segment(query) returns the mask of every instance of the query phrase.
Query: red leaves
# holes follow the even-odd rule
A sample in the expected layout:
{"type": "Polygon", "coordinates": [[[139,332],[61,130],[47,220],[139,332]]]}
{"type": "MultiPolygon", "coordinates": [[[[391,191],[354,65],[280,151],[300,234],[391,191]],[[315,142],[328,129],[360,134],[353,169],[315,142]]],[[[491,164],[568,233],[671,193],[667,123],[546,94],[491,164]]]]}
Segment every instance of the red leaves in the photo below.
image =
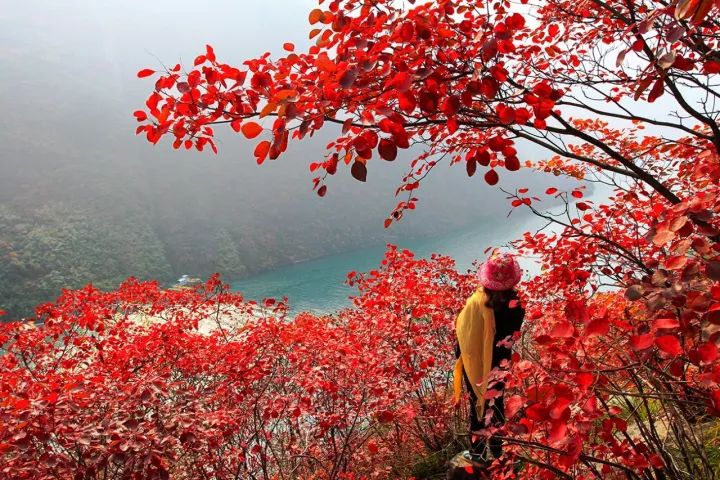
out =
{"type": "Polygon", "coordinates": [[[652,82],[654,77],[651,75],[647,75],[637,82],[633,98],[636,102],[640,99],[642,95],[652,82]]]}
{"type": "Polygon", "coordinates": [[[213,62],[213,64],[216,60],[216,58],[213,47],[210,45],[206,45],[206,57],[209,62],[213,62]]]}
{"type": "Polygon", "coordinates": [[[400,109],[407,114],[412,113],[415,109],[417,105],[414,95],[410,92],[405,92],[399,96],[398,99],[400,109]]]}
{"type": "Polygon", "coordinates": [[[383,118],[378,125],[381,132],[391,134],[389,133],[394,133],[400,130],[403,130],[402,125],[395,122],[389,118],[383,118]]]}
{"type": "Polygon", "coordinates": [[[525,412],[526,417],[534,421],[542,421],[547,419],[548,415],[547,408],[542,405],[543,404],[538,403],[534,403],[534,404],[527,408],[525,412]]]}
{"type": "Polygon", "coordinates": [[[555,422],[551,422],[551,428],[550,433],[548,439],[550,443],[557,443],[562,441],[566,438],[567,434],[567,423],[562,421],[557,421],[555,422]]]}
{"type": "MultiPolygon", "coordinates": [[[[244,136],[248,139],[252,139],[256,137],[261,134],[263,129],[258,123],[254,122],[247,122],[242,124],[241,130],[244,136]]],[[[258,156],[257,151],[256,152],[256,156],[258,156]]]]}
{"type": "Polygon", "coordinates": [[[157,72],[156,71],[151,69],[143,69],[137,72],[137,77],[140,78],[144,78],[152,75],[157,72]]]}
{"type": "Polygon", "coordinates": [[[526,125],[529,121],[531,117],[531,112],[525,107],[515,108],[515,123],[519,125],[526,125]]]}
{"type": "Polygon", "coordinates": [[[488,62],[494,58],[498,53],[498,42],[494,37],[490,37],[483,45],[481,51],[481,55],[484,62],[488,62]]]}
{"type": "Polygon", "coordinates": [[[15,410],[20,411],[24,411],[30,408],[31,404],[29,400],[26,398],[20,398],[15,401],[13,406],[15,410]]]}
{"type": "Polygon", "coordinates": [[[322,10],[315,8],[317,9],[314,9],[309,13],[308,20],[311,25],[321,22],[324,22],[326,15],[322,10]]]}
{"type": "Polygon", "coordinates": [[[66,291],[58,302],[47,308],[48,321],[30,330],[23,325],[3,326],[3,335],[13,328],[11,344],[0,358],[0,382],[10,387],[0,392],[0,404],[4,417],[0,453],[14,472],[33,470],[33,476],[71,478],[79,472],[88,476],[94,467],[78,460],[93,454],[122,458],[113,468],[127,478],[160,478],[158,467],[193,478],[246,468],[249,458],[273,471],[280,466],[279,460],[263,453],[280,446],[330,452],[335,441],[347,442],[347,452],[302,462],[303,471],[320,478],[335,461],[342,461],[354,475],[384,470],[386,456],[423,451],[421,445],[412,441],[397,442],[394,436],[405,439],[418,432],[409,420],[421,413],[428,424],[422,435],[452,425],[452,409],[437,392],[422,393],[422,385],[445,375],[452,363],[446,348],[454,315],[474,288],[473,276],[455,272],[450,258],[415,259],[410,252],[390,248],[382,265],[369,275],[350,274],[359,291],[357,308],[346,309],[341,318],[303,314],[288,318],[285,304],[269,299],[256,303],[247,301],[213,278],[197,290],[165,291],[155,283],[126,282],[118,292],[66,291]],[[424,321],[411,323],[411,337],[408,343],[408,317],[390,312],[400,301],[424,321]],[[33,349],[34,376],[16,358],[18,347],[33,349]],[[69,457],[62,451],[46,447],[48,431],[58,443],[71,445],[78,457],[69,457]],[[86,315],[105,326],[90,334],[75,323],[86,315]],[[207,312],[248,321],[225,323],[222,334],[207,312]],[[76,347],[57,365],[66,340],[76,347]],[[275,378],[276,371],[293,380],[292,390],[275,378]],[[136,315],[145,315],[156,320],[135,324],[136,315]],[[289,426],[265,435],[277,421],[289,426]],[[350,435],[348,418],[358,419],[350,435]],[[47,464],[36,462],[41,455],[48,459],[47,464]]]}
{"type": "Polygon", "coordinates": [[[441,110],[446,116],[451,117],[457,113],[460,108],[460,101],[457,97],[453,96],[449,96],[444,99],[441,105],[441,110]]]}
{"type": "Polygon", "coordinates": [[[715,281],[720,281],[720,261],[710,261],[706,263],[705,268],[706,275],[711,279],[715,281]]]}
{"type": "Polygon", "coordinates": [[[553,420],[566,420],[569,418],[570,414],[569,406],[572,401],[568,398],[564,397],[560,397],[555,400],[550,407],[548,413],[549,418],[553,420]]]}
{"type": "Polygon", "coordinates": [[[373,440],[372,440],[368,442],[367,447],[369,451],[373,454],[377,454],[379,450],[377,443],[373,440]]]}
{"type": "Polygon", "coordinates": [[[186,82],[179,82],[175,85],[180,93],[186,93],[191,91],[191,89],[190,85],[186,82]]]}
{"type": "Polygon", "coordinates": [[[520,164],[519,160],[515,155],[505,159],[505,168],[509,171],[516,171],[520,169],[520,164]]]}
{"type": "Polygon", "coordinates": [[[673,329],[677,328],[681,325],[678,320],[674,318],[660,318],[655,320],[655,328],[660,329],[673,329]]]}
{"type": "Polygon", "coordinates": [[[720,417],[720,389],[715,389],[710,395],[708,410],[708,413],[715,416],[720,417]]]}
{"type": "Polygon", "coordinates": [[[490,164],[491,156],[490,158],[490,153],[486,150],[479,150],[475,152],[474,157],[475,161],[479,164],[483,166],[487,166],[490,164]]]}
{"type": "Polygon", "coordinates": [[[270,150],[271,144],[269,141],[261,141],[256,147],[254,151],[254,155],[256,158],[258,165],[262,164],[267,157],[270,150]]]}
{"type": "Polygon", "coordinates": [[[508,78],[508,73],[506,69],[500,65],[493,65],[490,69],[490,73],[495,80],[500,83],[504,83],[508,78]]]}
{"type": "Polygon", "coordinates": [[[497,135],[490,138],[488,142],[488,145],[491,150],[495,152],[499,152],[503,151],[507,144],[506,139],[501,136],[497,135]]]}
{"type": "Polygon", "coordinates": [[[522,397],[518,395],[514,395],[505,400],[505,414],[506,418],[511,419],[517,414],[524,405],[524,401],[522,397]]]}
{"type": "Polygon", "coordinates": [[[652,240],[655,245],[659,246],[663,246],[667,243],[675,238],[674,232],[667,230],[661,230],[654,235],[652,240]]]}
{"type": "Polygon", "coordinates": [[[714,0],[679,0],[675,7],[675,18],[679,20],[682,19],[688,19],[693,23],[698,24],[702,22],[707,15],[714,4],[714,0]]]}
{"type": "Polygon", "coordinates": [[[439,98],[437,94],[431,92],[425,91],[420,91],[418,98],[418,104],[421,109],[426,113],[432,115],[438,111],[438,104],[439,98]]]}
{"type": "Polygon", "coordinates": [[[590,321],[585,329],[585,333],[588,337],[601,336],[607,335],[609,331],[609,323],[607,319],[603,318],[595,318],[590,321]]]}
{"type": "Polygon", "coordinates": [[[652,103],[664,93],[664,80],[661,75],[655,82],[648,96],[648,103],[652,103]]]}
{"type": "Polygon", "coordinates": [[[359,72],[357,68],[349,68],[340,74],[338,81],[342,88],[350,88],[353,84],[358,76],[359,72]]]}
{"type": "Polygon", "coordinates": [[[472,177],[475,173],[476,171],[477,163],[474,157],[472,157],[466,161],[466,170],[468,177],[472,177]]]}
{"type": "Polygon", "coordinates": [[[272,77],[266,72],[256,72],[251,78],[251,85],[253,89],[260,90],[268,88],[272,83],[272,77]]]}
{"type": "Polygon", "coordinates": [[[392,412],[388,410],[384,410],[378,414],[378,420],[382,423],[389,423],[393,421],[395,417],[395,416],[392,412]]]}
{"type": "Polygon", "coordinates": [[[583,211],[590,209],[590,207],[587,203],[583,202],[577,202],[575,205],[578,210],[583,211]]]}
{"type": "Polygon", "coordinates": [[[586,391],[594,383],[595,379],[594,375],[588,372],[584,372],[576,374],[576,382],[581,391],[586,391]]]}
{"type": "Polygon", "coordinates": [[[674,356],[680,355],[683,351],[683,349],[678,338],[672,335],[664,335],[658,337],[655,342],[659,349],[669,355],[674,356]]]}
{"type": "Polygon", "coordinates": [[[482,95],[486,98],[491,100],[495,98],[498,92],[499,88],[498,82],[491,76],[486,76],[481,79],[480,84],[480,91],[482,95]]]}
{"type": "Polygon", "coordinates": [[[633,285],[628,287],[625,292],[625,296],[628,300],[633,301],[639,300],[643,297],[644,291],[642,285],[633,285]]]}
{"type": "Polygon", "coordinates": [[[568,322],[560,322],[554,326],[550,334],[552,336],[558,338],[568,338],[573,336],[575,332],[573,325],[568,322]]]}
{"type": "Polygon", "coordinates": [[[676,255],[678,256],[673,256],[667,259],[665,263],[666,268],[673,270],[678,270],[684,268],[688,261],[688,257],[681,255],[676,255]]]}
{"type": "Polygon", "coordinates": [[[367,177],[367,169],[365,163],[358,161],[354,161],[351,168],[351,173],[354,178],[359,181],[365,182],[367,177]]]}
{"type": "Polygon", "coordinates": [[[507,124],[511,124],[515,122],[515,109],[500,103],[497,107],[497,111],[498,117],[501,123],[507,124]]]}
{"type": "Polygon", "coordinates": [[[706,62],[703,65],[703,72],[707,74],[716,74],[720,73],[720,61],[714,60],[706,62]]]}
{"type": "Polygon", "coordinates": [[[486,173],[484,177],[485,181],[490,185],[495,185],[499,182],[499,177],[497,173],[494,169],[489,169],[486,173]]]}
{"type": "Polygon", "coordinates": [[[394,142],[390,139],[380,139],[378,147],[378,152],[381,158],[388,161],[392,161],[396,159],[397,155],[397,147],[394,142]]]}
{"type": "Polygon", "coordinates": [[[412,84],[412,77],[409,72],[403,71],[397,73],[391,78],[386,82],[386,87],[391,88],[398,92],[405,92],[409,89],[412,84]]]}
{"type": "Polygon", "coordinates": [[[641,335],[634,335],[630,337],[630,344],[633,350],[640,351],[645,350],[649,348],[653,345],[654,341],[654,334],[643,334],[641,335]]]}
{"type": "Polygon", "coordinates": [[[522,14],[517,13],[513,13],[513,14],[509,16],[505,19],[505,23],[509,29],[514,30],[518,30],[522,29],[525,25],[525,19],[522,14]]]}
{"type": "Polygon", "coordinates": [[[699,362],[706,364],[711,364],[717,360],[720,355],[717,347],[714,342],[707,341],[703,343],[696,349],[695,354],[699,362]]]}
{"type": "Polygon", "coordinates": [[[372,150],[378,143],[378,137],[376,133],[372,131],[367,131],[353,139],[352,144],[358,156],[363,159],[370,159],[372,156],[372,150]]]}

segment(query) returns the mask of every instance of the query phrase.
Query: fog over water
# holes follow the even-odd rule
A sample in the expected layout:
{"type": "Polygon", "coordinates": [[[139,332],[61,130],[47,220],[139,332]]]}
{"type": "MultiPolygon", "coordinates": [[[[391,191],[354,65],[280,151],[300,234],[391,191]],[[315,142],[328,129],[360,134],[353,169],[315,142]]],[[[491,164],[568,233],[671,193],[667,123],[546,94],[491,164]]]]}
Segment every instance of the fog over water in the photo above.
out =
{"type": "MultiPolygon", "coordinates": [[[[412,243],[485,224],[489,229],[505,220],[509,207],[502,191],[485,185],[480,174],[468,179],[462,167],[441,166],[428,177],[420,191],[420,208],[388,231],[382,221],[395,204],[394,191],[406,169],[410,154],[391,163],[374,160],[368,164],[368,183],[356,182],[344,168],[330,182],[327,196],[321,199],[313,192],[308,162],[322,159],[326,143],[333,138],[333,127],[312,139],[292,144],[282,159],[257,166],[251,153],[255,144],[219,127],[219,154],[173,151],[166,141],[154,147],[133,133],[137,124],[131,113],[141,107],[153,84],[134,75],[141,68],[161,68],[162,64],[189,63],[211,43],[221,61],[234,64],[269,51],[280,55],[283,42],[294,42],[299,50],[307,48],[307,14],[316,1],[136,1],[120,2],[32,0],[14,3],[0,11],[0,227],[0,306],[17,316],[29,314],[32,305],[54,298],[62,287],[78,287],[91,282],[102,288],[112,288],[129,275],[168,282],[182,274],[204,276],[219,270],[227,280],[236,280],[280,266],[343,252],[381,246],[388,242],[412,243]]],[[[570,182],[522,171],[501,175],[501,186],[512,189],[519,185],[537,189],[570,182]]],[[[525,150],[520,157],[541,157],[545,153],[525,150]]]]}

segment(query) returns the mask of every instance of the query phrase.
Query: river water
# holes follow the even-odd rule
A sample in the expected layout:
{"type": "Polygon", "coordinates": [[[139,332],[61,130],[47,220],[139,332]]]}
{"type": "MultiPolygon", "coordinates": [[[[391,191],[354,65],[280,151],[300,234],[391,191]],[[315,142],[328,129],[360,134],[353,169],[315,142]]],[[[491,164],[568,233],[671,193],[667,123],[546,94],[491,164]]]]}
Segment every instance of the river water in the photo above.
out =
{"type": "MultiPolygon", "coordinates": [[[[308,311],[318,313],[328,313],[350,305],[349,296],[355,293],[354,289],[343,284],[349,271],[362,272],[377,268],[386,250],[384,245],[377,246],[333,255],[287,266],[232,282],[233,289],[242,292],[247,299],[278,298],[287,296],[293,312],[308,311]]],[[[465,270],[471,267],[474,260],[485,258],[484,249],[506,245],[510,241],[521,237],[523,232],[533,230],[543,225],[543,221],[535,216],[517,216],[517,212],[508,218],[501,217],[477,224],[460,231],[451,232],[441,236],[422,239],[410,239],[398,242],[398,247],[410,249],[418,256],[424,257],[434,253],[449,255],[456,261],[458,269],[465,270]]],[[[532,271],[536,268],[531,260],[521,259],[523,269],[532,271]]]]}

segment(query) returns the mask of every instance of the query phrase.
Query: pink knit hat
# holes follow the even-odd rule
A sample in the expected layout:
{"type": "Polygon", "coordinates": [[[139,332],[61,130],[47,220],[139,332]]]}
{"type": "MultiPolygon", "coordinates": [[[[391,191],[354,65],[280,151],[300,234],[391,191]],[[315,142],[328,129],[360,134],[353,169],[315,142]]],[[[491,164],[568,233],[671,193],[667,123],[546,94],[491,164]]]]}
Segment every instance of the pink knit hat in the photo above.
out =
{"type": "Polygon", "coordinates": [[[479,272],[480,283],[486,288],[492,290],[499,291],[512,289],[521,279],[522,272],[515,257],[511,254],[495,251],[490,256],[485,263],[481,265],[479,272]]]}

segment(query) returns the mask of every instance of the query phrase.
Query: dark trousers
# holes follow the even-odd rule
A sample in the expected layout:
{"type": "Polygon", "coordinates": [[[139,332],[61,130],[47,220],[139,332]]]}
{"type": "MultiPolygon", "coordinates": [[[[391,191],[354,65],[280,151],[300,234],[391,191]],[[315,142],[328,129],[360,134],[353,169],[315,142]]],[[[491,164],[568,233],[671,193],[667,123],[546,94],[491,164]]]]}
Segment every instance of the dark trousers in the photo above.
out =
{"type": "MultiPolygon", "coordinates": [[[[478,431],[485,427],[484,419],[478,418],[476,406],[477,402],[477,397],[465,372],[463,372],[464,379],[468,390],[470,394],[470,407],[469,412],[471,436],[471,445],[470,452],[481,457],[481,458],[491,460],[489,453],[495,458],[499,458],[502,453],[502,440],[496,435],[492,435],[489,439],[484,437],[473,439],[473,433],[478,431]]],[[[485,401],[484,417],[487,418],[487,412],[492,411],[489,423],[493,426],[499,426],[503,424],[505,420],[504,415],[504,397],[502,394],[494,399],[494,405],[490,406],[490,401],[485,401]]],[[[493,390],[504,391],[504,385],[501,381],[492,386],[493,390]]]]}

